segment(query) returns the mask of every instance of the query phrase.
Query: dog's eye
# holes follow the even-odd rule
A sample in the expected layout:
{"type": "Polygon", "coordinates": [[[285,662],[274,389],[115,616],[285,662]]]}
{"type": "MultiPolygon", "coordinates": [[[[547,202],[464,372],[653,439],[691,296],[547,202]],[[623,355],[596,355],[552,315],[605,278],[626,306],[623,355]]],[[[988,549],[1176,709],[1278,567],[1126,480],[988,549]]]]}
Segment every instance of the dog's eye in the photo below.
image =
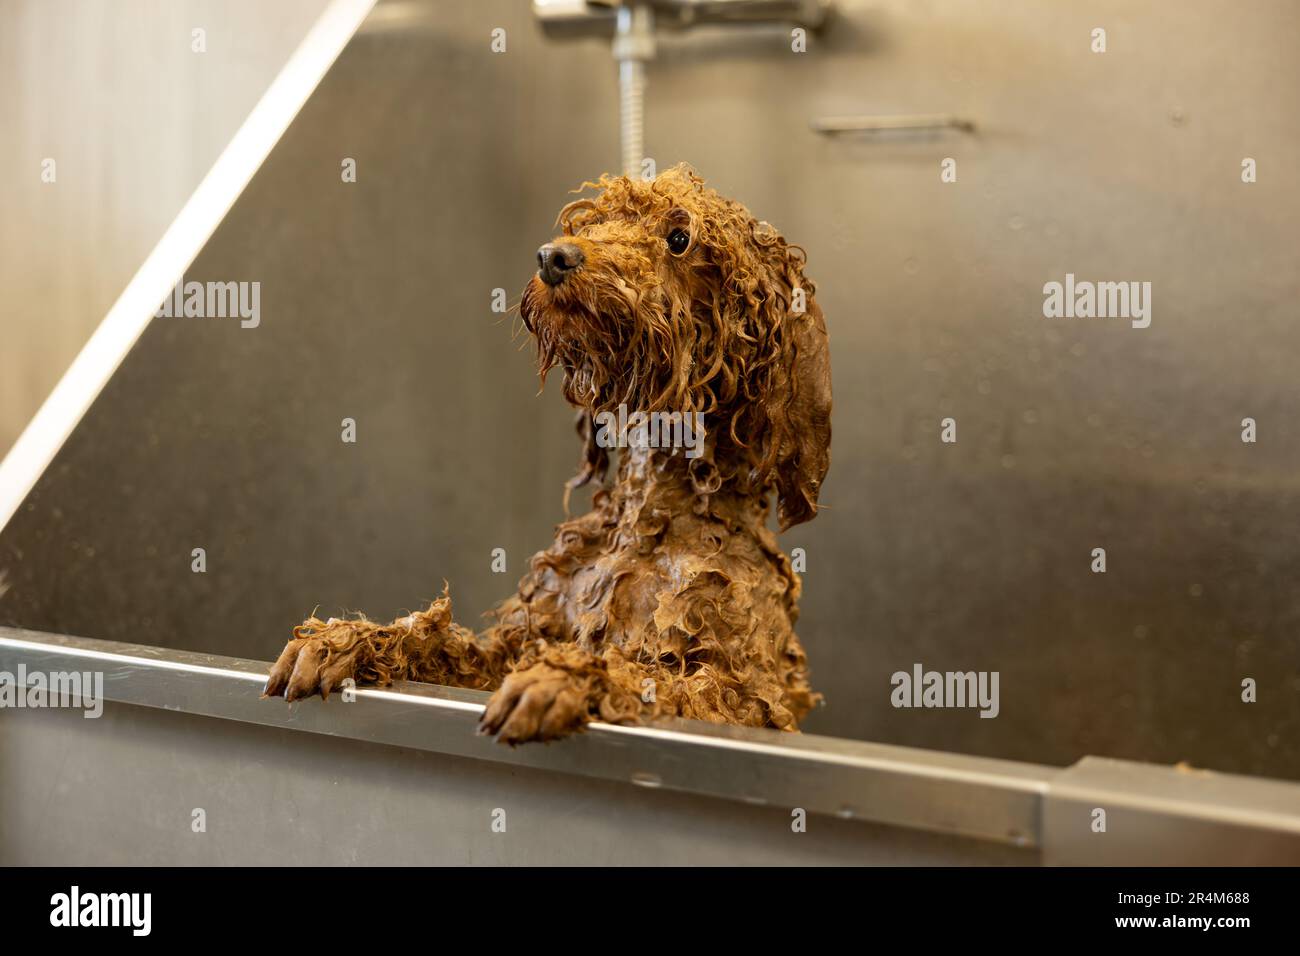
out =
{"type": "Polygon", "coordinates": [[[667,243],[670,250],[674,255],[680,255],[685,252],[690,243],[690,238],[689,233],[681,229],[674,229],[667,238],[667,243]]]}

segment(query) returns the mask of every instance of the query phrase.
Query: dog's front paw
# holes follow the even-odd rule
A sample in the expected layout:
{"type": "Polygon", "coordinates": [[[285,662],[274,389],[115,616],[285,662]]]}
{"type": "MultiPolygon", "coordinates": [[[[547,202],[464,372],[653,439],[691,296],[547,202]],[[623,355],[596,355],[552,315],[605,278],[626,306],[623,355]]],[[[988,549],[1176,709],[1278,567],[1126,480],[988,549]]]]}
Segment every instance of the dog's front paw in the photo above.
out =
{"type": "Polygon", "coordinates": [[[318,637],[295,637],[289,641],[281,655],[271,669],[263,693],[263,697],[283,696],[289,702],[318,694],[324,699],[347,679],[356,677],[356,650],[342,651],[318,637]]]}
{"type": "Polygon", "coordinates": [[[567,670],[544,663],[538,663],[510,674],[489,700],[479,725],[479,734],[495,735],[500,743],[515,744],[530,741],[545,741],[565,736],[579,729],[591,720],[592,691],[590,678],[579,677],[567,670]]]}

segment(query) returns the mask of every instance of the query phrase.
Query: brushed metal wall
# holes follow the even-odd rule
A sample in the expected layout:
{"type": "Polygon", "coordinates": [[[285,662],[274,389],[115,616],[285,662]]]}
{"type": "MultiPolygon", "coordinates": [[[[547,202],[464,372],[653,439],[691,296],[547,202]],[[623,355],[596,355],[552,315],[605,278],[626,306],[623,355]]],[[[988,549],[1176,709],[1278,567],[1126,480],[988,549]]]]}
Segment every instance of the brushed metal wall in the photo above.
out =
{"type": "Polygon", "coordinates": [[[323,8],[326,0],[133,0],[10,0],[0,5],[0,127],[5,133],[0,163],[0,289],[0,455],[8,450],[323,8]],[[206,50],[195,53],[192,30],[206,29],[206,50]],[[54,182],[42,181],[45,159],[54,159],[54,182]]]}
{"type": "MultiPolygon", "coordinates": [[[[802,56],[780,30],[667,37],[651,70],[647,146],[661,167],[683,159],[806,248],[831,333],[836,393],[834,450],[820,518],[782,538],[809,555],[800,631],[827,704],[806,725],[817,732],[1065,765],[1085,753],[1300,778],[1300,449],[1295,231],[1300,190],[1286,163],[1300,145],[1300,117],[1288,101],[1300,80],[1300,9],[1289,3],[1129,3],[848,3],[802,56]],[[918,662],[931,669],[999,671],[1001,714],[892,708],[890,674],[918,662]],[[1042,285],[1069,272],[1081,279],[1152,282],[1153,322],[1043,318],[1042,285]],[[951,112],[976,121],[978,135],[877,142],[821,137],[807,127],[819,115],[951,112]],[[1107,28],[1108,53],[1090,52],[1090,30],[1107,28]],[[1240,182],[1245,156],[1258,160],[1259,182],[1240,182]],[[942,158],[957,159],[957,183],[940,182],[942,158]],[[957,420],[957,443],[940,442],[942,418],[957,420]],[[1239,440],[1245,416],[1258,420],[1258,442],[1239,440]],[[1258,703],[1241,702],[1241,680],[1258,681],[1258,703]],[[1107,549],[1107,573],[1089,570],[1096,547],[1107,549]]],[[[388,26],[355,39],[186,277],[262,282],[262,325],[248,330],[229,320],[156,320],[0,540],[9,592],[0,598],[0,623],[269,659],[303,612],[393,614],[433,596],[447,577],[464,622],[510,592],[530,553],[547,543],[577,451],[557,389],[537,397],[530,355],[490,304],[496,287],[517,296],[568,189],[617,164],[615,78],[605,43],[544,40],[523,3],[380,5],[388,26]],[[341,158],[357,159],[358,182],[340,182],[341,158]],[[357,420],[357,444],[339,441],[342,418],[357,420]],[[190,572],[194,547],[207,549],[208,573],[190,572]],[[507,29],[507,52],[489,51],[492,28],[507,29]],[[510,555],[507,575],[489,569],[495,547],[510,555]]]]}

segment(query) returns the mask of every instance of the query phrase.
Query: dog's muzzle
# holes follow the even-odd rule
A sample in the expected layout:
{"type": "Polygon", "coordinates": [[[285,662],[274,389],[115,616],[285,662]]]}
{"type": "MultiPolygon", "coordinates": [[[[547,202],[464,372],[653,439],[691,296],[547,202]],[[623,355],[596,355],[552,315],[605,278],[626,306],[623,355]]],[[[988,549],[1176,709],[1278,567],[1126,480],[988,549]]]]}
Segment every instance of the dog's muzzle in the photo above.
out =
{"type": "Polygon", "coordinates": [[[549,287],[554,287],[563,282],[567,275],[580,267],[586,259],[582,251],[575,244],[563,242],[555,243],[543,244],[538,250],[539,276],[549,287]]]}

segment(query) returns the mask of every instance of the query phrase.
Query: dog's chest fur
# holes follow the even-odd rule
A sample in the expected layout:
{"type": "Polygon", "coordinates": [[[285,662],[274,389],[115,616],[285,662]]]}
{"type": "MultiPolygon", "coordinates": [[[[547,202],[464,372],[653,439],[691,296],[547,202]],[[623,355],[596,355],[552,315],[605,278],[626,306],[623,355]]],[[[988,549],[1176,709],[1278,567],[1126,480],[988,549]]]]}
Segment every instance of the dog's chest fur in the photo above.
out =
{"type": "Polygon", "coordinates": [[[549,641],[575,644],[615,666],[624,661],[659,664],[682,673],[703,671],[706,684],[712,671],[740,674],[739,686],[717,690],[723,698],[757,695],[779,710],[804,670],[804,655],[794,631],[801,582],[766,525],[767,507],[763,499],[707,489],[691,477],[688,460],[659,451],[633,449],[624,454],[616,484],[595,494],[593,511],[558,525],[554,545],[535,556],[518,594],[500,609],[513,618],[526,613],[530,632],[549,641]]]}

